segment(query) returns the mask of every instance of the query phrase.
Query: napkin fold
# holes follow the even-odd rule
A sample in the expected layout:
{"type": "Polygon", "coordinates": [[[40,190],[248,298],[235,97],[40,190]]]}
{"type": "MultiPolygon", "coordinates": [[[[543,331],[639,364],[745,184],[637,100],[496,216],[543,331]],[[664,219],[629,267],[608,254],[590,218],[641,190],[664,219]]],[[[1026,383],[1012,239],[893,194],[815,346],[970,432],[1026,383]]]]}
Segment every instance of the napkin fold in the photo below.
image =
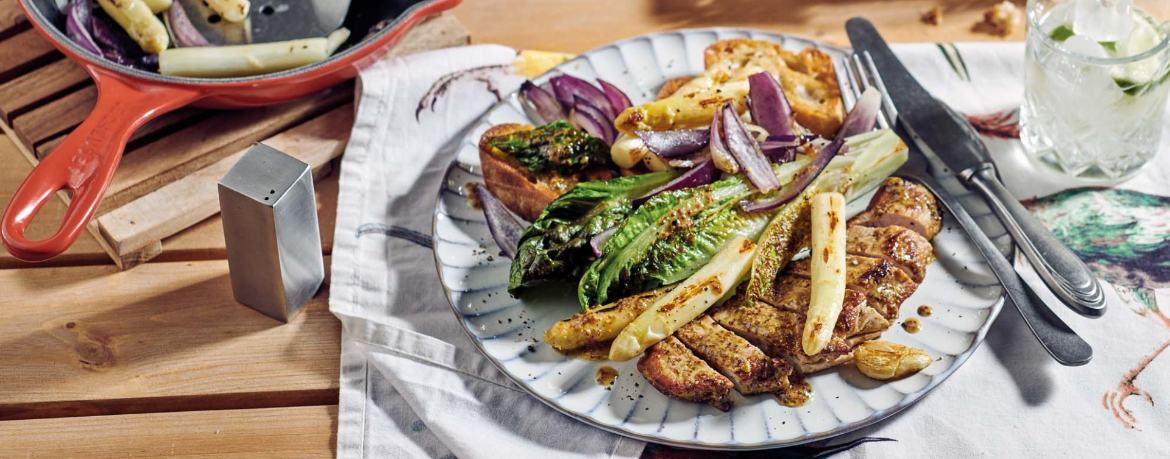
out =
{"type": "MultiPolygon", "coordinates": [[[[359,112],[342,162],[329,308],[343,323],[337,456],[345,459],[394,457],[527,458],[567,457],[630,458],[641,455],[644,443],[596,429],[553,410],[518,388],[477,351],[449,307],[436,273],[431,244],[431,219],[439,183],[468,125],[524,80],[509,70],[516,51],[501,46],[483,45],[425,53],[377,63],[361,73],[359,112]]],[[[1100,320],[1084,319],[1063,308],[1054,311],[1095,347],[1096,357],[1086,367],[1062,368],[1045,354],[1014,310],[1006,307],[987,336],[986,342],[954,376],[919,403],[883,422],[831,442],[835,444],[864,436],[890,437],[899,443],[868,443],[844,453],[850,457],[1160,457],[1170,450],[1170,412],[1161,407],[1170,397],[1170,352],[1162,353],[1170,342],[1170,319],[1156,307],[1170,300],[1170,269],[1134,260],[1170,260],[1170,163],[1165,153],[1138,177],[1119,187],[1122,191],[1075,189],[1032,202],[1051,227],[1083,213],[1070,227],[1054,227],[1060,237],[1077,241],[1075,228],[1122,227],[1151,229],[1132,238],[1143,244],[1137,249],[1109,250],[1110,242],[1090,239],[1109,255],[1085,244],[1074,247],[1082,257],[1094,257],[1097,272],[1107,283],[1110,312],[1100,320]]],[[[1050,195],[1071,186],[1028,163],[1013,132],[1023,94],[1023,44],[921,44],[896,46],[894,50],[929,91],[972,118],[984,133],[1007,185],[1022,199],[1050,195]]],[[[1163,151],[1170,143],[1170,133],[1164,134],[1163,151]]]]}
{"type": "Polygon", "coordinates": [[[431,244],[432,215],[441,179],[455,152],[448,141],[462,138],[462,131],[497,101],[496,94],[509,94],[524,80],[509,71],[516,51],[502,46],[484,45],[435,51],[377,63],[362,72],[355,125],[342,162],[329,308],[343,323],[337,454],[344,459],[429,457],[490,458],[636,458],[645,444],[597,429],[559,413],[517,387],[480,354],[453,314],[437,277],[431,244]]]}

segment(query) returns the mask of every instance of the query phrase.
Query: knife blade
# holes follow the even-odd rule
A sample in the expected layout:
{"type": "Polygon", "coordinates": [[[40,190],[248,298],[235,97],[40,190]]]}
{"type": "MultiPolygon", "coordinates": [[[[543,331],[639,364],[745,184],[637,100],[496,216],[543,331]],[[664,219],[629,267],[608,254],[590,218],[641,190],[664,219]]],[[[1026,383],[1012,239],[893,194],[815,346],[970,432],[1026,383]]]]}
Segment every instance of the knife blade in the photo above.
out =
{"type": "Polygon", "coordinates": [[[986,147],[967,120],[936,99],[920,85],[895,55],[871,23],[863,18],[853,18],[846,22],[846,31],[856,52],[869,54],[888,91],[887,95],[899,113],[898,125],[904,128],[922,150],[938,157],[985,199],[1048,288],[1069,308],[1085,317],[1099,317],[1105,313],[1105,297],[1094,275],[1082,261],[1058,240],[1015,199],[1001,183],[986,147]]]}

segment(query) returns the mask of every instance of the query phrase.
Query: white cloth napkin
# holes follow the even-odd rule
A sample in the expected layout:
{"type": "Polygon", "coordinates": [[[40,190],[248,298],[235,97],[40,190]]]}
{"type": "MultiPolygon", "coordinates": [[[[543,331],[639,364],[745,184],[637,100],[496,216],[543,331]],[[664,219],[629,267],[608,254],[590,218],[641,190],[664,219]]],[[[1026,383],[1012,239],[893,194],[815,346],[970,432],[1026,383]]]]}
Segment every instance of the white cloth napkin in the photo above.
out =
{"type": "Polygon", "coordinates": [[[438,153],[444,145],[497,101],[485,84],[504,94],[514,91],[524,79],[507,73],[516,52],[506,47],[486,45],[436,51],[378,63],[361,73],[361,94],[353,132],[342,163],[329,309],[344,322],[337,457],[347,459],[428,457],[491,458],[635,458],[642,452],[643,443],[602,431],[562,415],[514,385],[477,351],[454,316],[439,282],[430,245],[432,214],[440,181],[453,156],[438,153]],[[438,80],[459,70],[480,68],[459,81],[448,85],[434,107],[416,111],[422,98],[438,80]]]}
{"type": "MultiPolygon", "coordinates": [[[[533,458],[560,457],[639,457],[645,444],[596,429],[556,412],[514,385],[477,352],[448,305],[437,277],[429,239],[436,189],[455,150],[443,147],[497,100],[492,90],[507,95],[523,80],[506,71],[516,52],[500,46],[485,45],[425,53],[375,64],[361,73],[361,97],[351,140],[343,159],[332,268],[330,308],[344,323],[337,456],[345,459],[394,457],[533,458]],[[419,102],[437,82],[445,87],[441,98],[419,102]],[[452,84],[442,78],[462,69],[474,69],[452,84]]],[[[1014,310],[1004,309],[982,348],[949,380],[921,402],[886,421],[830,443],[866,436],[891,437],[899,443],[869,443],[844,453],[852,457],[1164,457],[1170,449],[1170,412],[1135,395],[1123,405],[1133,413],[1133,428],[1126,427],[1103,401],[1144,358],[1170,339],[1170,322],[1159,324],[1155,301],[1167,304],[1168,293],[1160,290],[1148,301],[1121,300],[1109,286],[1110,313],[1094,322],[1063,310],[1055,311],[1094,346],[1097,355],[1088,366],[1064,369],[1045,355],[1014,310]]],[[[965,114],[986,114],[1017,107],[1022,99],[1022,44],[939,45],[899,45],[895,50],[927,88],[965,114]]],[[[1069,185],[1040,175],[1022,158],[1018,141],[990,139],[990,145],[1008,185],[1022,198],[1047,195],[1069,185]]],[[[1170,395],[1170,356],[1169,352],[1143,370],[1133,383],[1162,405],[1170,395]]],[[[1159,162],[1124,187],[1159,195],[1170,195],[1170,161],[1164,153],[1159,162]]]]}

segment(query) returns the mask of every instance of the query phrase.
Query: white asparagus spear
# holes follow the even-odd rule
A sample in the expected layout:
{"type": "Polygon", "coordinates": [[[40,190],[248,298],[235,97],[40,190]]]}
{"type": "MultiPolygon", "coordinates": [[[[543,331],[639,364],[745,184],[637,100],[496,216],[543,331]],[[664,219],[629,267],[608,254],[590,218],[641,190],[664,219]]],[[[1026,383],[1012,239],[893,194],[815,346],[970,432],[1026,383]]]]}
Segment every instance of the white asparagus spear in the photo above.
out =
{"type": "Polygon", "coordinates": [[[204,0],[210,8],[220,14],[223,19],[230,22],[240,22],[247,18],[251,3],[247,0],[204,0]]]}
{"type": "Polygon", "coordinates": [[[658,300],[626,327],[612,342],[609,357],[612,361],[627,361],[642,353],[647,348],[664,339],[733,293],[734,288],[742,281],[749,271],[757,247],[750,240],[740,237],[732,240],[701,269],[658,300]]]}
{"type": "Polygon", "coordinates": [[[327,39],[327,55],[332,55],[350,36],[350,31],[346,28],[343,27],[336,30],[326,37],[327,39]]]}
{"type": "Polygon", "coordinates": [[[831,339],[833,330],[843,306],[846,280],[846,237],[845,198],[841,193],[832,192],[817,194],[812,198],[811,207],[810,257],[811,271],[811,297],[805,325],[802,336],[802,346],[805,353],[811,356],[820,353],[831,339]]]}
{"type": "Polygon", "coordinates": [[[170,8],[173,2],[172,0],[142,0],[151,10],[153,12],[157,14],[165,11],[170,8]]]}
{"type": "Polygon", "coordinates": [[[125,30],[135,42],[139,44],[143,51],[153,54],[159,54],[169,46],[169,36],[165,27],[147,4],[142,0],[98,0],[99,4],[106,13],[125,30]]]}
{"type": "Polygon", "coordinates": [[[249,76],[277,72],[318,62],[328,57],[328,39],[323,37],[280,42],[231,46],[174,48],[163,51],[159,56],[159,73],[166,75],[211,78],[219,78],[249,76]]]}

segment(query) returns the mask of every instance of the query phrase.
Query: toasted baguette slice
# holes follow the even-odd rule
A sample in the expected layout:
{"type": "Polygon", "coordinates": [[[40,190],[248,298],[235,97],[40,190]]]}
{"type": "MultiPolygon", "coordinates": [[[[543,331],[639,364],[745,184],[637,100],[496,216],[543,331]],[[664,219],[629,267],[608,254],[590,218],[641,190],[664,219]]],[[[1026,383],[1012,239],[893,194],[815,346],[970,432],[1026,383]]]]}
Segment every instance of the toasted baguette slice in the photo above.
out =
{"type": "Polygon", "coordinates": [[[693,79],[693,77],[687,76],[682,77],[678,77],[667,80],[657,93],[655,100],[661,100],[669,97],[693,79]]]}
{"type": "Polygon", "coordinates": [[[492,193],[511,210],[529,222],[535,221],[547,205],[581,181],[610,179],[613,174],[603,168],[595,168],[576,174],[563,174],[552,172],[532,173],[511,156],[491,146],[488,142],[489,138],[535,128],[530,125],[506,123],[491,127],[482,135],[479,145],[479,153],[485,184],[492,193]]]}
{"type": "Polygon", "coordinates": [[[807,48],[797,53],[784,49],[781,45],[761,40],[730,39],[715,42],[704,51],[704,63],[708,68],[726,61],[740,59],[746,56],[776,56],[785,63],[779,70],[779,80],[795,113],[795,118],[799,124],[822,136],[833,136],[840,127],[845,114],[830,55],[814,48],[807,48]]]}

